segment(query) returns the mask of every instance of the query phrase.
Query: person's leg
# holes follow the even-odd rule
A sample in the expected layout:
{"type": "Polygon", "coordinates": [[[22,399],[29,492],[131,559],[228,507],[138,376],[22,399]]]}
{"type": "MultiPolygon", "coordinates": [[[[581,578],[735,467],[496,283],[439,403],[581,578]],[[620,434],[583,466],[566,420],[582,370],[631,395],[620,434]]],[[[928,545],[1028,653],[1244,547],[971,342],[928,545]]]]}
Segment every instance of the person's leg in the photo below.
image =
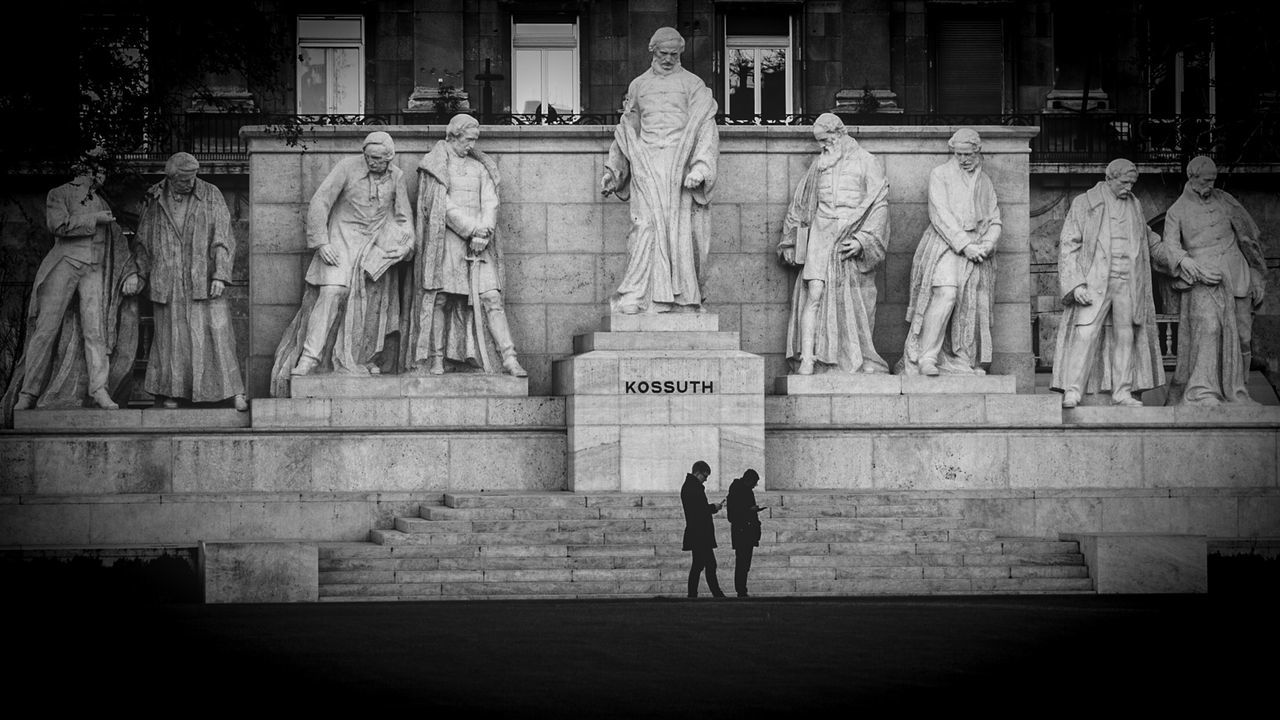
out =
{"type": "Polygon", "coordinates": [[[1142,403],[1131,396],[1133,385],[1134,370],[1132,366],[1133,348],[1135,333],[1133,322],[1133,303],[1125,281],[1113,279],[1109,291],[1111,295],[1111,316],[1114,338],[1111,356],[1112,396],[1114,404],[1129,406],[1138,406],[1142,403]]]}
{"type": "Polygon", "coordinates": [[[713,549],[707,549],[704,569],[707,583],[712,595],[717,598],[725,596],[719,585],[716,573],[717,569],[717,564],[713,549]]]}
{"type": "Polygon", "coordinates": [[[691,598],[697,597],[699,579],[704,567],[705,559],[702,551],[696,549],[692,551],[692,557],[691,566],[688,578],[688,588],[687,596],[691,598]]]}
{"type": "Polygon", "coordinates": [[[317,299],[309,317],[301,355],[292,374],[303,375],[310,373],[318,363],[323,352],[333,323],[336,319],[340,309],[349,292],[347,286],[326,285],[317,287],[317,299]]]}
{"type": "Polygon", "coordinates": [[[29,329],[24,355],[25,372],[18,402],[18,409],[26,409],[34,406],[34,400],[43,391],[56,340],[60,330],[65,312],[76,290],[80,274],[69,262],[59,261],[40,283],[36,295],[38,310],[34,325],[29,329]]]}
{"type": "Polygon", "coordinates": [[[939,375],[937,361],[942,348],[947,325],[955,305],[957,294],[957,287],[953,285],[941,285],[932,287],[928,306],[926,309],[919,337],[920,357],[918,363],[922,375],[939,375]]]}
{"type": "Polygon", "coordinates": [[[801,375],[810,375],[814,373],[817,315],[819,306],[825,287],[825,281],[813,279],[806,282],[806,298],[800,319],[801,347],[800,355],[801,361],[797,372],[801,375]]]}
{"type": "Polygon", "coordinates": [[[753,554],[753,548],[750,544],[746,544],[745,547],[739,547],[735,549],[735,591],[739,597],[746,597],[748,593],[747,586],[747,581],[753,554]]]}
{"type": "Polygon", "coordinates": [[[430,332],[430,343],[429,370],[430,374],[439,375],[445,373],[445,335],[447,320],[447,305],[449,301],[449,295],[442,291],[436,294],[432,310],[432,318],[430,332]]]}
{"type": "Polygon", "coordinates": [[[78,282],[79,310],[88,378],[88,392],[101,408],[113,409],[117,407],[108,394],[107,389],[110,361],[105,336],[102,309],[104,289],[104,277],[100,265],[86,266],[78,282]]]}
{"type": "Polygon", "coordinates": [[[512,337],[503,305],[502,296],[498,290],[491,290],[482,294],[480,298],[485,309],[490,333],[502,359],[503,366],[507,373],[516,377],[526,377],[527,373],[518,362],[512,337]]]}

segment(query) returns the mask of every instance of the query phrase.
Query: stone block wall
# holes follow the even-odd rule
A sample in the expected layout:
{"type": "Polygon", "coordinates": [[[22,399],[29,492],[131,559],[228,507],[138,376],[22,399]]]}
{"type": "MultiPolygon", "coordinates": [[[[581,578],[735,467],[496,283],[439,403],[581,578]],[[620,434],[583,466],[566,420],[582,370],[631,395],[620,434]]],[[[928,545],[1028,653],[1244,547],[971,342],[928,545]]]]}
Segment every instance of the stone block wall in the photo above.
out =
{"type": "MultiPolygon", "coordinates": [[[[625,263],[630,206],[599,194],[598,182],[612,137],[612,127],[485,127],[478,147],[495,158],[502,174],[499,232],[505,255],[506,300],[517,350],[530,375],[530,394],[551,394],[551,361],[573,355],[573,336],[598,330],[625,263]]],[[[708,286],[708,308],[720,315],[721,330],[740,332],[743,350],[766,357],[765,388],[786,371],[783,355],[791,288],[796,274],[778,264],[775,250],[790,195],[816,153],[810,127],[721,127],[719,179],[713,194],[713,234],[708,286]]],[[[249,385],[252,396],[265,396],[274,351],[302,296],[304,271],[312,253],[306,250],[304,224],[307,202],[337,160],[357,153],[369,127],[323,127],[309,134],[304,147],[289,147],[262,129],[246,128],[250,144],[250,302],[249,385]]],[[[907,281],[915,248],[927,224],[927,185],[929,170],[948,159],[947,141],[955,127],[851,127],[849,132],[884,162],[890,185],[890,255],[876,275],[881,297],[876,330],[876,347],[890,363],[900,356],[906,328],[907,281]]],[[[992,372],[1015,375],[1019,393],[1034,389],[1031,341],[1028,146],[1034,128],[982,127],[986,170],[994,180],[1005,226],[1000,244],[994,335],[996,351],[992,372]]],[[[445,134],[440,126],[386,127],[397,143],[396,164],[407,173],[411,198],[417,195],[416,163],[445,134]]]]}

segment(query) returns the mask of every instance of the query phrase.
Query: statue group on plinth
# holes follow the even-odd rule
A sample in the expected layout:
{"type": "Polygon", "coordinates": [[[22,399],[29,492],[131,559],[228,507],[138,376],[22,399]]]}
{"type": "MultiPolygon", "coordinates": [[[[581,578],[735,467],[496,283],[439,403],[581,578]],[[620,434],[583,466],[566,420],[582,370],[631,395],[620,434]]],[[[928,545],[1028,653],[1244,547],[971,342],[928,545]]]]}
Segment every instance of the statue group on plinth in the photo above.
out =
{"type": "Polygon", "coordinates": [[[1140,172],[1129,160],[1117,159],[1108,164],[1104,181],[1074,199],[1060,235],[1059,278],[1064,308],[1055,356],[1052,387],[1063,392],[1063,408],[1075,408],[1086,394],[1109,394],[1113,405],[1140,407],[1144,403],[1133,394],[1163,386],[1166,379],[1160,346],[1152,288],[1152,267],[1172,277],[1180,296],[1178,361],[1166,404],[1216,405],[1222,403],[1253,403],[1246,388],[1253,312],[1263,299],[1263,263],[1258,226],[1232,196],[1213,187],[1218,172],[1211,158],[1197,157],[1188,164],[1186,189],[1166,214],[1163,237],[1149,229],[1140,202],[1133,191],[1140,172]]]}
{"type": "Polygon", "coordinates": [[[523,377],[528,375],[518,361],[502,298],[502,256],[497,229],[499,174],[495,161],[475,148],[480,132],[479,122],[467,114],[455,115],[441,140],[420,160],[417,210],[410,204],[404,172],[394,165],[394,140],[384,131],[367,135],[361,156],[342,159],[327,176],[310,201],[307,224],[308,247],[316,250],[307,274],[302,304],[277,349],[272,371],[272,395],[287,396],[290,379],[320,371],[361,376],[404,371],[440,375],[455,365],[523,377]],[[490,360],[486,344],[491,335],[500,358],[490,360]]]}
{"type": "MultiPolygon", "coordinates": [[[[796,188],[784,222],[778,252],[783,264],[800,267],[793,292],[785,353],[795,375],[810,375],[823,372],[882,373],[890,370],[873,344],[877,295],[875,272],[885,259],[889,239],[888,184],[879,161],[857,143],[837,116],[825,113],[816,120],[813,133],[821,151],[796,188]]],[[[995,268],[994,255],[1002,225],[993,183],[981,168],[981,138],[966,127],[955,132],[948,142],[953,157],[931,172],[928,188],[929,224],[917,246],[909,280],[908,333],[895,373],[985,375],[984,365],[992,360],[991,326],[994,303],[995,268]]]]}
{"type": "MultiPolygon", "coordinates": [[[[384,131],[369,132],[358,155],[339,161],[309,200],[305,231],[310,257],[301,304],[277,346],[270,378],[272,395],[288,396],[291,379],[316,373],[354,374],[480,372],[524,377],[504,305],[503,244],[498,221],[501,179],[496,161],[476,148],[482,130],[474,117],[460,113],[417,165],[417,195],[410,199],[407,174],[395,164],[395,141],[384,131]]],[[[154,309],[155,329],[144,387],[164,407],[224,401],[248,409],[226,297],[236,245],[222,192],[198,177],[199,163],[187,152],[170,157],[162,180],[147,191],[134,247],[128,247],[100,190],[105,176],[89,155],[72,181],[49,192],[47,225],[57,241],[40,267],[33,287],[26,348],[3,402],[6,410],[69,406],[119,407],[137,340],[136,296],[144,290],[154,309]]],[[[795,271],[785,345],[790,374],[985,375],[992,361],[997,253],[1003,226],[995,185],[983,167],[982,139],[974,129],[960,128],[947,141],[950,157],[928,174],[927,225],[916,246],[906,287],[905,342],[893,370],[876,349],[877,277],[889,253],[889,184],[883,163],[852,137],[837,114],[823,113],[811,129],[818,151],[792,192],[777,246],[778,260],[795,271]]],[[[1052,388],[1062,393],[1065,409],[1105,394],[1115,406],[1138,407],[1143,392],[1166,384],[1152,291],[1152,270],[1170,275],[1177,291],[1179,352],[1167,403],[1207,404],[1251,402],[1247,389],[1253,314],[1263,299],[1265,263],[1258,226],[1236,199],[1216,187],[1217,167],[1201,156],[1188,163],[1186,188],[1166,214],[1163,237],[1150,230],[1136,194],[1137,166],[1121,158],[1109,163],[1103,181],[1074,199],[1060,232],[1058,273],[1064,310],[1053,365],[1052,388]]],[[[612,312],[626,315],[705,311],[711,228],[710,203],[718,165],[717,104],[708,86],[680,65],[685,39],[669,26],[653,33],[650,68],[631,82],[599,182],[600,192],[630,203],[626,267],[608,303],[612,312]]]]}
{"type": "Polygon", "coordinates": [[[10,424],[12,410],[75,408],[91,405],[114,411],[128,401],[139,335],[138,296],[145,290],[152,307],[154,329],[143,387],[165,408],[177,408],[180,402],[215,403],[230,400],[240,412],[248,409],[225,290],[230,281],[235,248],[228,209],[220,189],[198,178],[199,164],[195,157],[182,151],[167,159],[164,179],[146,191],[132,247],[101,192],[107,176],[102,164],[105,153],[95,148],[77,165],[75,179],[48,192],[45,223],[55,242],[36,273],[29,309],[26,342],[3,400],[5,425],[10,424]]]}

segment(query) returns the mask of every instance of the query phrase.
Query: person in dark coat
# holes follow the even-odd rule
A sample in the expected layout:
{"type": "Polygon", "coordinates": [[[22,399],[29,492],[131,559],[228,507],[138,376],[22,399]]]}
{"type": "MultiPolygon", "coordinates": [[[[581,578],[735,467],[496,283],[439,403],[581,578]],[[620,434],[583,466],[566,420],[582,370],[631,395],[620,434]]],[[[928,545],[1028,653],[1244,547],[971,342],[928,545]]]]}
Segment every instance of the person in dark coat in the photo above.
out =
{"type": "Polygon", "coordinates": [[[728,517],[731,527],[731,544],[736,556],[735,573],[735,589],[738,597],[748,597],[747,588],[747,580],[752,561],[754,547],[758,546],[761,535],[761,524],[758,513],[766,508],[757,505],[753,491],[759,480],[758,473],[753,469],[747,469],[742,477],[732,481],[726,502],[728,517]]]}
{"type": "Polygon", "coordinates": [[[713,549],[717,546],[712,516],[720,510],[724,503],[709,503],[703,485],[710,474],[710,467],[705,461],[699,460],[693,465],[691,473],[687,475],[681,490],[681,499],[686,522],[682,550],[693,552],[688,584],[688,597],[695,598],[698,592],[699,574],[705,572],[707,584],[713,596],[719,598],[726,597],[719,587],[716,571],[717,565],[713,549]]]}

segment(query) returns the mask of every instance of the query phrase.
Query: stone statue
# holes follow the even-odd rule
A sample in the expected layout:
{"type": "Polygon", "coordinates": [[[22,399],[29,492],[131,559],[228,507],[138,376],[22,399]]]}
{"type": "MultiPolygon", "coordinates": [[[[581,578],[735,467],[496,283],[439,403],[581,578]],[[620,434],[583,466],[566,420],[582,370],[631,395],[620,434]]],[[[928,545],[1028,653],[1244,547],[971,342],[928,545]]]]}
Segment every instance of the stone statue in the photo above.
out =
{"type": "Polygon", "coordinates": [[[628,238],[628,263],[616,293],[610,299],[611,311],[629,314],[701,310],[705,302],[705,285],[710,239],[710,194],[715,184],[718,152],[717,105],[709,88],[695,75],[681,68],[680,57],[686,42],[675,29],[666,26],[655,32],[648,46],[653,58],[651,68],[631,82],[600,184],[603,195],[616,194],[621,200],[630,200],[633,225],[628,238]]]}
{"type": "Polygon", "coordinates": [[[847,134],[843,122],[835,114],[825,113],[817,119],[812,132],[822,151],[797,185],[784,222],[778,252],[784,264],[802,266],[794,288],[789,322],[786,355],[799,375],[837,368],[842,372],[885,373],[889,368],[873,347],[877,294],[874,272],[885,259],[889,237],[887,183],[881,163],[847,134]]]}
{"type": "Polygon", "coordinates": [[[996,270],[994,253],[1003,227],[992,181],[981,167],[981,138],[973,129],[961,128],[948,141],[953,157],[931,171],[928,189],[929,223],[915,251],[910,278],[910,297],[907,312],[908,332],[898,369],[900,373],[934,376],[941,374],[986,374],[982,366],[992,360],[991,324],[996,270]]]}
{"type": "Polygon", "coordinates": [[[119,409],[118,401],[127,400],[137,342],[137,309],[135,296],[143,286],[134,257],[109,205],[99,192],[106,180],[101,151],[91,151],[77,166],[75,179],[48,192],[46,203],[46,224],[55,242],[36,272],[27,319],[27,337],[23,357],[19,360],[4,399],[6,425],[11,419],[9,411],[35,408],[82,407],[91,402],[102,409],[119,409]]]}
{"type": "Polygon", "coordinates": [[[486,372],[496,372],[496,364],[488,358],[485,333],[486,325],[500,356],[503,370],[520,378],[528,374],[519,364],[503,303],[502,288],[502,255],[496,225],[499,197],[499,173],[495,161],[474,147],[481,131],[477,119],[461,113],[450,121],[445,136],[420,160],[416,227],[420,240],[411,281],[412,308],[405,321],[410,325],[405,333],[405,366],[412,369],[426,368],[430,374],[444,374],[447,360],[479,367],[486,372]]]}
{"type": "Polygon", "coordinates": [[[272,373],[272,395],[287,395],[289,375],[306,375],[329,366],[334,373],[362,375],[381,373],[385,362],[394,366],[395,357],[383,357],[388,337],[398,333],[400,320],[398,274],[387,270],[412,252],[414,241],[411,212],[403,171],[392,164],[395,143],[386,132],[376,131],[365,137],[362,155],[341,160],[316,190],[308,209],[306,230],[308,247],[316,250],[305,277],[307,284],[301,306],[277,348],[272,373]]]}
{"type": "Polygon", "coordinates": [[[230,224],[230,214],[220,189],[196,176],[200,165],[194,156],[182,151],[170,157],[165,166],[165,179],[149,188],[139,220],[137,246],[140,273],[146,278],[154,317],[154,333],[143,387],[167,408],[177,408],[179,399],[200,402],[217,402],[232,398],[236,410],[246,411],[248,407],[238,360],[229,307],[223,290],[231,280],[235,246],[230,224]]]}
{"type": "MultiPolygon", "coordinates": [[[[1140,408],[1142,402],[1131,394],[1164,385],[1165,376],[1159,348],[1151,283],[1152,266],[1171,275],[1173,253],[1146,224],[1140,202],[1132,191],[1139,174],[1135,165],[1126,159],[1114,159],[1106,168],[1105,179],[1073,200],[1060,234],[1058,273],[1064,309],[1058,335],[1051,387],[1064,393],[1063,408],[1076,408],[1084,393],[1110,392],[1114,405],[1140,408]]],[[[1192,260],[1181,262],[1187,272],[1199,272],[1192,260]]]]}
{"type": "Polygon", "coordinates": [[[1246,386],[1251,356],[1252,314],[1264,299],[1265,258],[1262,251],[1259,227],[1235,198],[1214,186],[1218,171],[1212,159],[1201,155],[1188,162],[1185,190],[1165,214],[1163,241],[1171,250],[1173,260],[1179,263],[1188,256],[1199,266],[1199,274],[1184,271],[1174,282],[1174,289],[1181,290],[1177,364],[1166,404],[1182,403],[1204,405],[1239,402],[1252,403],[1246,386]]]}

